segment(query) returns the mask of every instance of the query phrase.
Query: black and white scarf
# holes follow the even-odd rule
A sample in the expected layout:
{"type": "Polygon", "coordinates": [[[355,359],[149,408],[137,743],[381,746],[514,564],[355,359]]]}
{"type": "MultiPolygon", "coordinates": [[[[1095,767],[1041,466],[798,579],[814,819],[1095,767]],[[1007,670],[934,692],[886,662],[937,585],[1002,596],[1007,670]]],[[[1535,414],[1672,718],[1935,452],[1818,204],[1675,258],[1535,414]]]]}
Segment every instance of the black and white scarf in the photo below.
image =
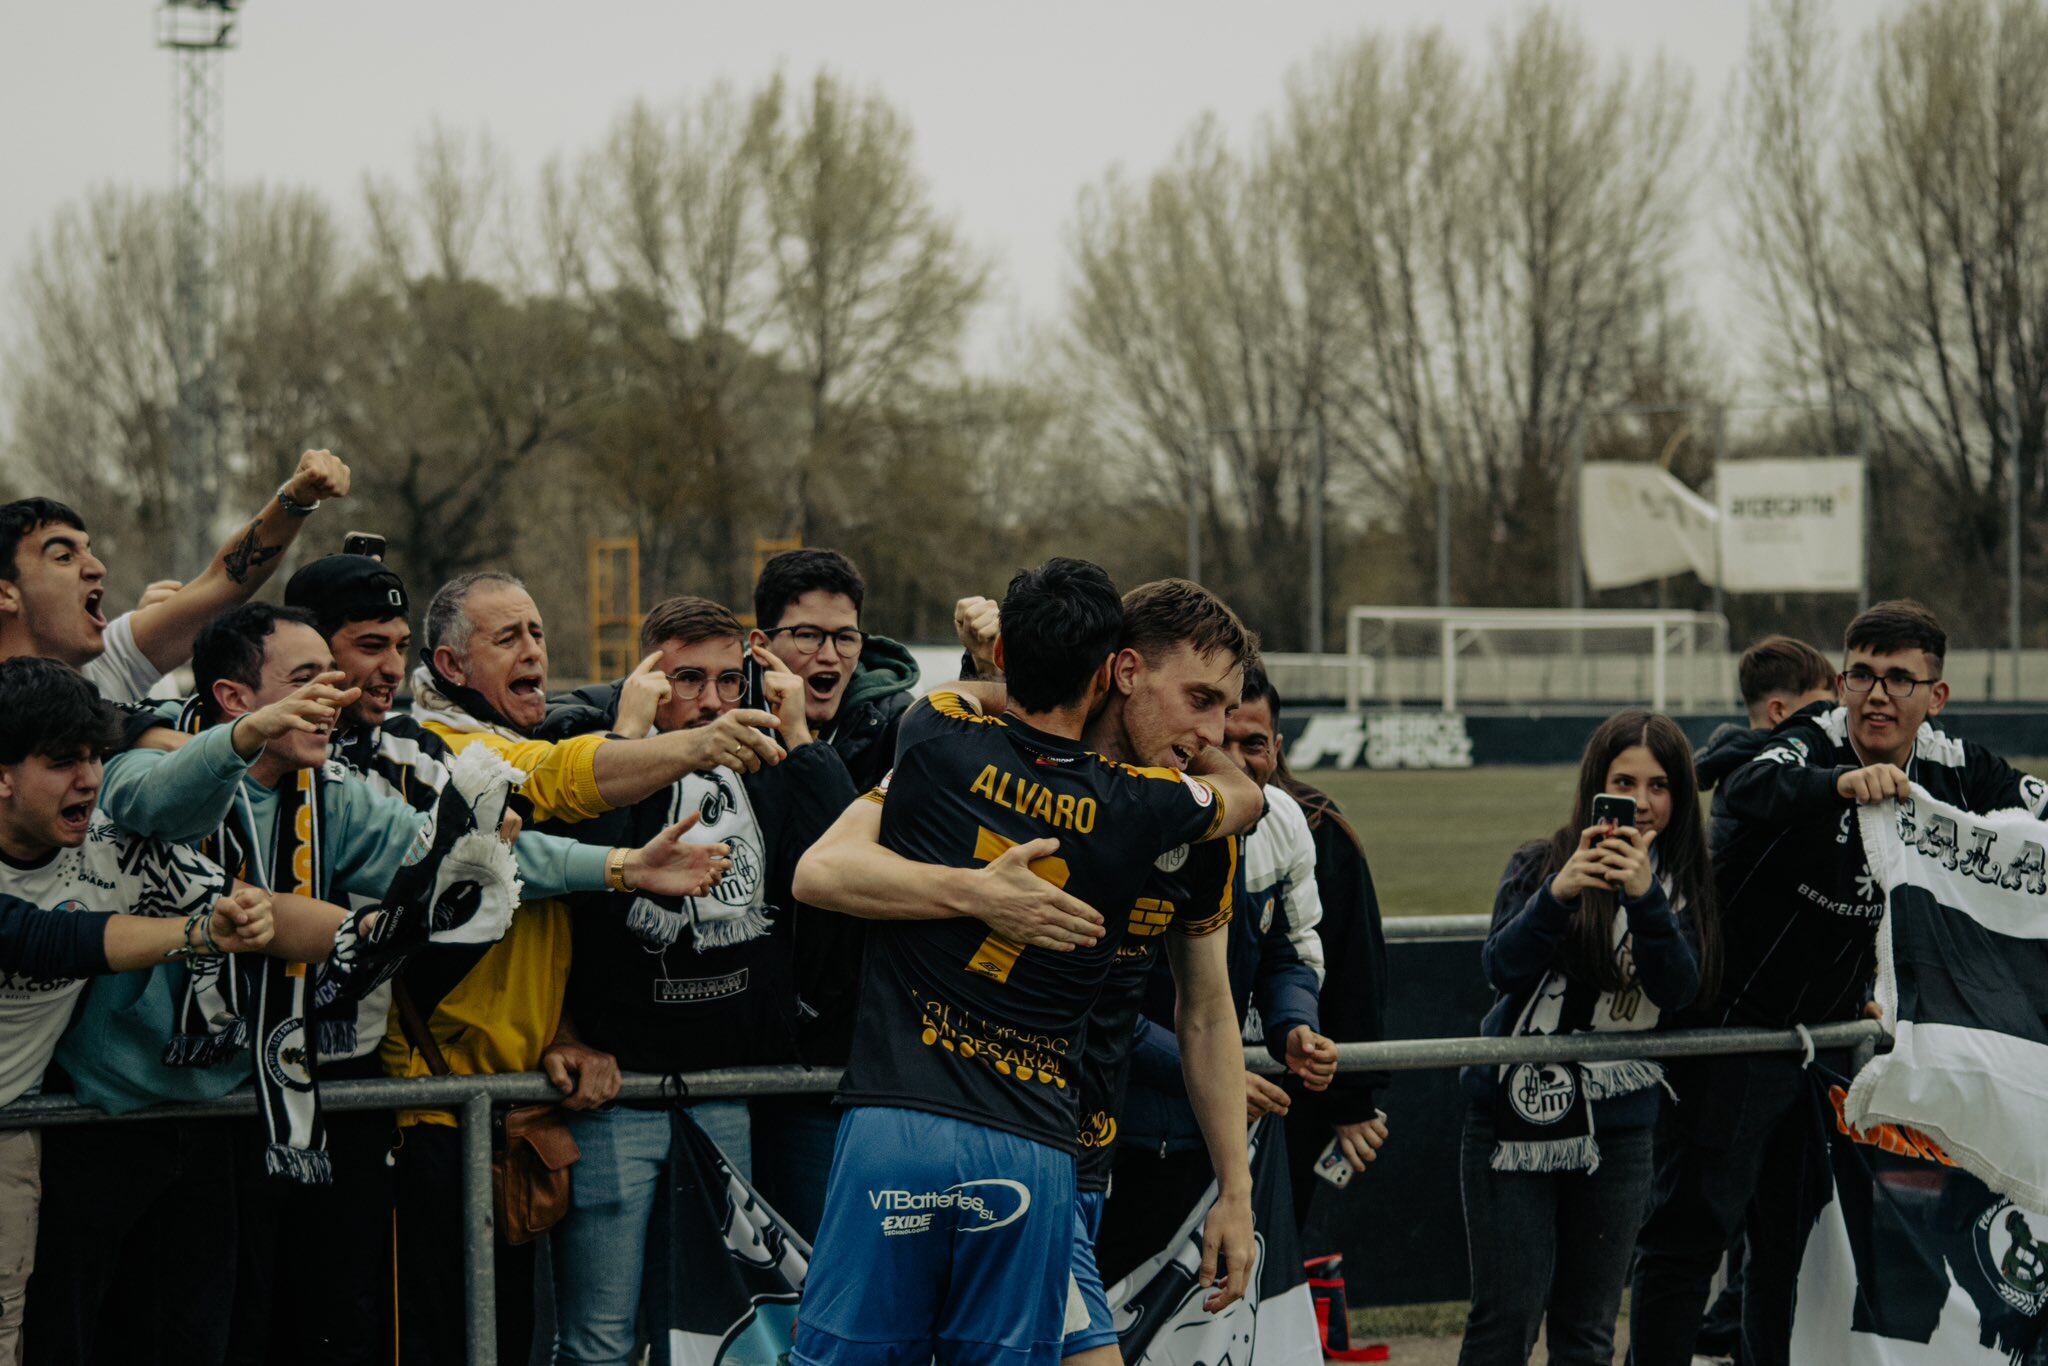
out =
{"type": "MultiPolygon", "coordinates": [[[[1658,1063],[1639,1059],[1588,1063],[1562,1062],[1505,1064],[1498,1068],[1493,1107],[1495,1146],[1490,1165],[1496,1171],[1596,1171],[1600,1161],[1591,1108],[1594,1103],[1663,1084],[1664,1072],[1658,1063]]],[[[1626,906],[1614,916],[1614,950],[1627,986],[1619,992],[1604,990],[1553,967],[1530,996],[1511,1031],[1513,1037],[1647,1031],[1656,1027],[1661,1012],[1635,979],[1626,906]]],[[[1673,914],[1683,911],[1683,898],[1673,899],[1673,914]]],[[[1674,894],[1670,882],[1660,879],[1667,896],[1674,894]]]]}
{"type": "Polygon", "coordinates": [[[671,786],[663,829],[695,812],[701,821],[681,836],[682,843],[728,845],[733,867],[712,891],[701,897],[677,898],[636,895],[626,910],[626,926],[652,949],[672,946],[688,930],[692,947],[700,951],[726,947],[753,940],[768,932],[772,920],[765,902],[765,842],[742,779],[727,769],[690,774],[671,786]]]}
{"type": "MultiPolygon", "coordinates": [[[[318,1056],[351,1056],[355,1047],[355,1001],[396,973],[408,954],[426,942],[489,943],[503,936],[518,902],[519,882],[511,849],[495,837],[510,792],[525,776],[488,747],[475,746],[451,767],[448,782],[381,902],[346,914],[328,960],[317,966],[254,954],[193,960],[176,1030],[163,1055],[167,1066],[213,1065],[248,1044],[253,1009],[258,1106],[268,1133],[264,1162],[268,1174],[304,1184],[325,1184],[333,1179],[317,1088],[318,1056]]],[[[296,770],[282,786],[269,849],[257,837],[253,808],[239,788],[229,817],[200,848],[231,874],[255,886],[328,901],[328,863],[322,841],[325,787],[346,777],[320,766],[296,770]]],[[[180,727],[196,730],[200,723],[196,706],[188,704],[180,727]]]]}

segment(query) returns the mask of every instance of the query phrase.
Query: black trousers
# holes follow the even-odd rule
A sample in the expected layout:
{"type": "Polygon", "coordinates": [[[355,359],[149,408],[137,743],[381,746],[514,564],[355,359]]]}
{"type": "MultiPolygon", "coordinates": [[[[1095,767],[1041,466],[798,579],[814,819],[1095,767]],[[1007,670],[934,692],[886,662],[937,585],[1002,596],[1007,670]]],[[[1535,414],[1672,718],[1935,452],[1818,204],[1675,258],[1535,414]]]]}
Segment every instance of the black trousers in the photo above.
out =
{"type": "Polygon", "coordinates": [[[35,1268],[28,1287],[23,1359],[31,1366],[118,1363],[122,1366],[216,1366],[225,1358],[235,1297],[238,1232],[237,1149],[256,1121],[153,1121],[48,1129],[43,1143],[43,1190],[35,1268]]]}
{"type": "Polygon", "coordinates": [[[1491,1169],[1496,1134],[1490,1105],[1475,1105],[1467,1114],[1461,1138],[1461,1186],[1473,1293],[1459,1357],[1460,1366],[1527,1366],[1540,1329],[1550,1362],[1562,1366],[1612,1366],[1614,1332],[1635,1236],[1648,1203],[1653,1177],[1653,1129],[1646,1127],[1596,1133],[1601,1159],[1593,1172],[1501,1172],[1491,1169]]]}
{"type": "MultiPolygon", "coordinates": [[[[228,1360],[232,1366],[383,1366],[395,1358],[392,1259],[396,1178],[393,1149],[398,1137],[394,1116],[387,1111],[324,1111],[333,1181],[329,1186],[298,1186],[262,1176],[259,1144],[244,1166],[240,1283],[228,1360]]],[[[373,1055],[321,1066],[323,1082],[383,1076],[382,1067],[373,1055]]]]}
{"type": "MultiPolygon", "coordinates": [[[[397,1276],[399,1284],[399,1334],[403,1366],[462,1366],[466,1361],[466,1289],[460,1130],[446,1125],[417,1124],[403,1128],[397,1151],[397,1276]]],[[[517,1247],[499,1241],[495,1248],[495,1286],[498,1360],[516,1364],[530,1360],[534,1332],[536,1259],[544,1238],[517,1247]]]]}
{"type": "Polygon", "coordinates": [[[1097,1263],[1105,1286],[1110,1286],[1165,1247],[1215,1177],[1206,1148],[1160,1155],[1157,1151],[1119,1147],[1097,1247],[1097,1263]]]}
{"type": "MultiPolygon", "coordinates": [[[[1723,1255],[1746,1229],[1747,1247],[1743,1272],[1741,1358],[1746,1366],[1781,1366],[1788,1361],[1792,1305],[1805,1233],[1799,1199],[1809,1164],[1821,1161],[1807,1079],[1795,1057],[1758,1056],[1700,1059],[1670,1066],[1670,1076],[1679,1098],[1672,1140],[1661,1158],[1656,1205],[1639,1238],[1631,1302],[1631,1362],[1639,1366],[1688,1366],[1696,1349],[1712,1279],[1723,1255]]],[[[1834,1058],[1829,1065],[1846,1071],[1846,1059],[1834,1058]]]]}

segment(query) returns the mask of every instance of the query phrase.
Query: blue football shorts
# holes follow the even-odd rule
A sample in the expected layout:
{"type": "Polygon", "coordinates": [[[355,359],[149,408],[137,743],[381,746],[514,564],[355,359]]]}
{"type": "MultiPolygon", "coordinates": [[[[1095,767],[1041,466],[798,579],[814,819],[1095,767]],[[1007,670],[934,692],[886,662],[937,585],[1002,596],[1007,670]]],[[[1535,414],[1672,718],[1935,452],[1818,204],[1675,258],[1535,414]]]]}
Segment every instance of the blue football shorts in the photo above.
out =
{"type": "Polygon", "coordinates": [[[794,1366],[925,1366],[932,1361],[985,1366],[1052,1366],[1061,1360],[1075,1232],[1075,1166],[1071,1153],[959,1119],[893,1107],[861,1106],[849,1110],[840,1128],[828,1184],[824,1215],[803,1291],[791,1360],[794,1366]]]}
{"type": "Polygon", "coordinates": [[[1096,1261],[1095,1245],[1100,1233],[1107,1192],[1088,1191],[1076,1195],[1070,1277],[1070,1299],[1066,1320],[1068,1331],[1062,1346],[1062,1357],[1070,1357],[1092,1349],[1114,1344],[1117,1340],[1112,1313],[1096,1261]]]}

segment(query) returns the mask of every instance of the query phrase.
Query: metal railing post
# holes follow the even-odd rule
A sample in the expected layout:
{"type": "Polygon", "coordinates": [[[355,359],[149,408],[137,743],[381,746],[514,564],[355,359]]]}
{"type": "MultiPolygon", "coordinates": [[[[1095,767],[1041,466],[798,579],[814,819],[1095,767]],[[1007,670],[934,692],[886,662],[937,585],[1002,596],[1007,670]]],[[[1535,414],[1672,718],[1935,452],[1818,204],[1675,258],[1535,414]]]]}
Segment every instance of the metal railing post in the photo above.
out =
{"type": "Polygon", "coordinates": [[[492,1178],[492,1102],[489,1093],[480,1090],[462,1102],[460,1117],[464,1227],[464,1261],[467,1286],[466,1307],[469,1366],[498,1366],[495,1315],[495,1259],[492,1178]]]}

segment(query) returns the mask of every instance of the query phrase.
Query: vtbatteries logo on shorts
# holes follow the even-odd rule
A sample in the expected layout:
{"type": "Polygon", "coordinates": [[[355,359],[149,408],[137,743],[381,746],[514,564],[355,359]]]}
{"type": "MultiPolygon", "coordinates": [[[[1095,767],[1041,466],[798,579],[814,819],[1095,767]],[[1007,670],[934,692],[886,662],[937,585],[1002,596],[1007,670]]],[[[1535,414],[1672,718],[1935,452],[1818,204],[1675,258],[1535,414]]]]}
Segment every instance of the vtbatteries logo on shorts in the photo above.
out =
{"type": "Polygon", "coordinates": [[[1031,1207],[1031,1192],[1020,1181],[993,1178],[967,1181],[941,1191],[919,1192],[897,1189],[870,1191],[870,1206],[882,1215],[881,1230],[886,1237],[930,1232],[940,1214],[951,1214],[957,1232],[968,1233],[991,1231],[1019,1221],[1031,1207]]]}

